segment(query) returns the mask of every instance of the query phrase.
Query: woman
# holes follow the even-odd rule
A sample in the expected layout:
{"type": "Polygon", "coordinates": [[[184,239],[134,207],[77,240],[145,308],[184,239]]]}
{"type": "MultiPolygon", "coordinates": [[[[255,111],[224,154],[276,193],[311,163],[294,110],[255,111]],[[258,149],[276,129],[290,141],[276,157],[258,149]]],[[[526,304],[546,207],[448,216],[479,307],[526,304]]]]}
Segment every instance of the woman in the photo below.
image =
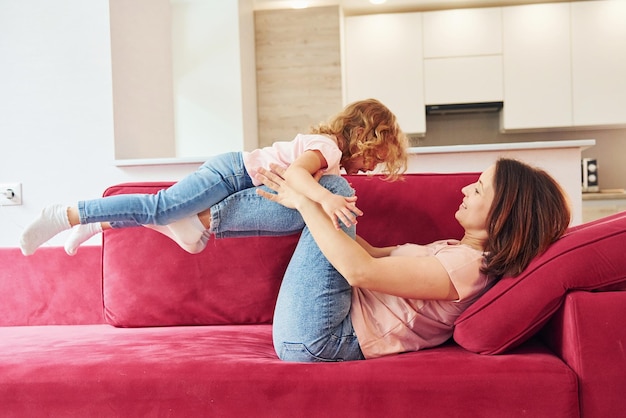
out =
{"type": "MultiPolygon", "coordinates": [[[[462,188],[463,198],[455,217],[464,230],[463,239],[439,241],[426,246],[404,245],[395,247],[375,248],[356,236],[354,226],[337,230],[318,204],[292,188],[282,178],[283,169],[273,167],[274,173],[262,169],[258,178],[277,194],[258,189],[265,202],[250,191],[238,193],[213,206],[210,211],[211,230],[217,237],[256,234],[277,234],[300,230],[306,224],[282,283],[275,311],[273,334],[275,348],[280,359],[291,361],[333,361],[371,358],[430,347],[443,343],[451,336],[455,319],[503,275],[518,275],[532,259],[565,233],[570,221],[569,205],[561,187],[545,172],[511,159],[501,159],[481,174],[477,182],[462,188]],[[264,213],[263,220],[243,219],[237,215],[247,213],[264,213]],[[243,211],[239,208],[251,205],[254,210],[243,211]],[[259,232],[260,225],[271,226],[259,232]],[[270,200],[284,206],[271,205],[270,200]]],[[[338,176],[324,176],[319,181],[333,193],[351,197],[353,191],[344,179],[338,176]]],[[[353,224],[353,218],[345,220],[348,225],[353,224]]]]}

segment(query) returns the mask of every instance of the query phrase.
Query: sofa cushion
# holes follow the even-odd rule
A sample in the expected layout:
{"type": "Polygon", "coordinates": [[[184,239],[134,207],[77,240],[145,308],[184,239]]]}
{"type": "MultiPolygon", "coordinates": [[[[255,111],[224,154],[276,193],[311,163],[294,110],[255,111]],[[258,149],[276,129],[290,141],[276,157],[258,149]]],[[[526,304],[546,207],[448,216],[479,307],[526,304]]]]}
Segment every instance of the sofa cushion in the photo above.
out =
{"type": "Polygon", "coordinates": [[[520,344],[538,331],[561,305],[567,292],[571,290],[601,290],[623,287],[626,281],[626,258],[623,253],[626,242],[626,211],[597,221],[570,228],[568,233],[537,258],[518,277],[505,277],[500,281],[457,319],[453,338],[466,349],[483,354],[498,354],[520,344]]]}
{"type": "Polygon", "coordinates": [[[388,246],[408,243],[425,244],[444,239],[460,239],[464,231],[455,219],[455,214],[463,198],[461,188],[476,181],[479,177],[479,173],[446,173],[444,174],[405,174],[401,180],[393,182],[384,181],[380,176],[351,175],[345,177],[355,190],[358,197],[357,206],[365,213],[359,219],[356,232],[374,246],[388,246]]]}
{"type": "Polygon", "coordinates": [[[333,363],[300,363],[280,361],[273,350],[271,325],[244,325],[126,328],[122,329],[105,325],[0,327],[0,400],[3,417],[290,417],[393,417],[414,416],[417,409],[422,416],[458,416],[462,405],[462,415],[473,417],[577,417],[579,408],[577,375],[546,347],[536,342],[527,344],[504,357],[478,356],[452,344],[423,351],[368,360],[333,363]]]}

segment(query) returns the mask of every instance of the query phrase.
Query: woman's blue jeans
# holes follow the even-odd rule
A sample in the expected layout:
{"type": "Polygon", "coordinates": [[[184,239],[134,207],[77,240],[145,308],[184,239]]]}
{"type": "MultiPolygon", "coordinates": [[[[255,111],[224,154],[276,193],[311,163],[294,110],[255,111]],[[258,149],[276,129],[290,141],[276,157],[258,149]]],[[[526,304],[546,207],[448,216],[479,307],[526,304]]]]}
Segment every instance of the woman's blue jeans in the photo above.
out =
{"type": "MultiPolygon", "coordinates": [[[[354,360],[364,359],[350,317],[352,288],[327,260],[318,247],[298,212],[258,196],[254,188],[235,193],[211,208],[211,231],[218,237],[267,236],[285,235],[303,231],[283,279],[276,304],[273,325],[273,335],[274,347],[280,359],[288,361],[315,362],[354,360]]],[[[324,176],[319,182],[333,193],[349,196],[355,192],[341,176],[324,176]]],[[[351,237],[355,237],[355,227],[343,228],[351,237]]]]}
{"type": "Polygon", "coordinates": [[[170,187],[155,194],[125,194],[78,202],[80,223],[111,222],[111,226],[115,228],[141,225],[145,224],[166,225],[183,218],[197,214],[238,191],[254,187],[253,183],[244,166],[241,152],[233,152],[215,156],[206,161],[198,170],[182,179],[170,187]]]}

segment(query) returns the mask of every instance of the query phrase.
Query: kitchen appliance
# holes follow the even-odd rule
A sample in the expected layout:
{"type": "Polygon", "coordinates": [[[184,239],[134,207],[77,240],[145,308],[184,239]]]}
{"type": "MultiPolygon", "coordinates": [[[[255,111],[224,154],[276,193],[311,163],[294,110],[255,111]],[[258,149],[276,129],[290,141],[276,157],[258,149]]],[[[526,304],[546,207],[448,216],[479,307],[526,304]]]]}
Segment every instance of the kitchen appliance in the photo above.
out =
{"type": "Polygon", "coordinates": [[[448,114],[471,113],[499,112],[503,107],[503,102],[499,101],[500,102],[489,102],[471,103],[449,104],[426,105],[426,115],[443,115],[448,114]]]}
{"type": "Polygon", "coordinates": [[[582,192],[599,192],[598,175],[598,164],[596,159],[590,158],[584,158],[581,160],[582,182],[582,192]]]}

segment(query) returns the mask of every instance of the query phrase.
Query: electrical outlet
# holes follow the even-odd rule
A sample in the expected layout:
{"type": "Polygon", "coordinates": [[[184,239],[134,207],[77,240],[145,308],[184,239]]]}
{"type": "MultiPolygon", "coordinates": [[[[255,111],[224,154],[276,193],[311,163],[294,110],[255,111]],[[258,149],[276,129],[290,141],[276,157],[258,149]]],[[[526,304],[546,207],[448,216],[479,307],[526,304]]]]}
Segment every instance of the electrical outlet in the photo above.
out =
{"type": "Polygon", "coordinates": [[[21,183],[0,183],[0,206],[21,205],[22,203],[22,196],[21,183]]]}

